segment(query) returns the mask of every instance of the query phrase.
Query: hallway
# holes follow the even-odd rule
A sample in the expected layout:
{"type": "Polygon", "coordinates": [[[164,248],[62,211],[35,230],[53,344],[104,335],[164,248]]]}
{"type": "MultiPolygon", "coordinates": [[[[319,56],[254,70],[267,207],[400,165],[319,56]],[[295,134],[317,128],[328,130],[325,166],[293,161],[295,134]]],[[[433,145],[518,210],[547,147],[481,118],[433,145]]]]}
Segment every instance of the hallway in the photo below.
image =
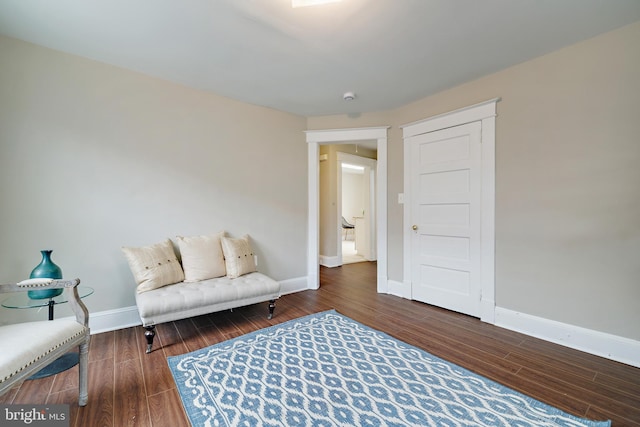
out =
{"type": "Polygon", "coordinates": [[[342,240],[342,260],[343,264],[348,264],[367,261],[363,256],[358,254],[355,248],[355,240],[342,240]]]}

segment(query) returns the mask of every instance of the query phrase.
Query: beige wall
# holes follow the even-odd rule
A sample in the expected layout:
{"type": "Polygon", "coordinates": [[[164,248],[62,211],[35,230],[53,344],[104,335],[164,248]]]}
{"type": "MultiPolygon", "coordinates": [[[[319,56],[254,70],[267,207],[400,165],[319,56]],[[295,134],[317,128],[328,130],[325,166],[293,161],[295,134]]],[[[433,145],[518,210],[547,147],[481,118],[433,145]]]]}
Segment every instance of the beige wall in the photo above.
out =
{"type": "MultiPolygon", "coordinates": [[[[259,269],[279,280],[306,277],[307,155],[304,133],[306,122],[302,117],[245,104],[150,77],[6,38],[0,38],[0,198],[2,207],[0,225],[0,281],[7,282],[23,279],[40,260],[39,249],[53,249],[53,259],[62,267],[65,277],[80,277],[83,283],[96,289],[95,294],[85,300],[92,313],[135,305],[133,279],[119,247],[151,244],[178,235],[206,234],[224,230],[235,236],[250,233],[259,257],[259,269]]],[[[19,317],[46,318],[44,311],[0,309],[0,323],[19,317]]]]}
{"type": "Polygon", "coordinates": [[[308,129],[391,125],[389,148],[389,278],[402,282],[402,207],[395,202],[403,186],[401,125],[499,96],[496,138],[496,300],[499,307],[634,339],[640,340],[640,280],[640,70],[640,22],[437,94],[393,111],[362,115],[359,119],[341,116],[309,118],[308,129]]]}
{"type": "Polygon", "coordinates": [[[337,256],[337,243],[336,230],[338,226],[336,218],[337,182],[337,175],[336,154],[335,145],[321,145],[318,152],[322,155],[327,155],[327,160],[320,162],[319,167],[319,255],[324,257],[337,256]]]}
{"type": "MultiPolygon", "coordinates": [[[[132,280],[119,246],[148,244],[169,237],[226,230],[235,236],[248,232],[254,237],[264,271],[281,280],[305,275],[306,219],[306,147],[302,130],[390,125],[388,161],[388,275],[391,280],[402,282],[403,207],[395,202],[403,187],[403,150],[400,125],[499,96],[496,149],[496,301],[500,307],[638,340],[640,336],[640,285],[640,223],[640,143],[640,78],[640,22],[393,110],[362,115],[303,118],[230,100],[124,70],[0,37],[0,196],[2,200],[0,258],[3,282],[22,279],[39,260],[38,250],[50,247],[67,277],[78,276],[97,293],[86,300],[92,312],[133,306],[132,280]]],[[[0,309],[0,323],[18,311],[0,309]]],[[[28,311],[34,318],[45,314],[28,311]]]]}

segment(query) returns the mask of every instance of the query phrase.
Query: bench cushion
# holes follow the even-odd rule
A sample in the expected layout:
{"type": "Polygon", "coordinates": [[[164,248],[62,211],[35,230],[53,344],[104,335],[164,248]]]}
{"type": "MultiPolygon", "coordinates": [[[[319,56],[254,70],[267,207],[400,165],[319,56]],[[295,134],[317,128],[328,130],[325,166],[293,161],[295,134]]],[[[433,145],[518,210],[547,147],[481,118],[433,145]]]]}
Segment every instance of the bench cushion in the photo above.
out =
{"type": "Polygon", "coordinates": [[[261,273],[255,272],[233,279],[222,277],[191,283],[183,282],[136,294],[136,301],[140,317],[144,326],[167,322],[261,302],[279,298],[280,294],[280,283],[261,273]]]}

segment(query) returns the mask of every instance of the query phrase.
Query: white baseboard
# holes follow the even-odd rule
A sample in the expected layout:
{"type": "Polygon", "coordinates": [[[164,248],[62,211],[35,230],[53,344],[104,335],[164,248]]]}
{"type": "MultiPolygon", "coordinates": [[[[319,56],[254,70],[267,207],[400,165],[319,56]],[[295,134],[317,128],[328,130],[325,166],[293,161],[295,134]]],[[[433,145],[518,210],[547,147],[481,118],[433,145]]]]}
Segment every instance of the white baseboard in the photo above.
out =
{"type": "Polygon", "coordinates": [[[410,284],[398,281],[392,280],[387,280],[387,293],[393,295],[403,298],[407,299],[411,299],[411,288],[410,284]]]}
{"type": "MultiPolygon", "coordinates": [[[[640,341],[588,329],[522,313],[499,307],[494,307],[491,301],[484,301],[482,309],[482,320],[500,327],[578,350],[637,367],[640,367],[640,341]]],[[[407,299],[411,299],[411,284],[392,280],[388,280],[388,286],[387,293],[393,295],[407,299]]]]}
{"type": "Polygon", "coordinates": [[[343,264],[342,261],[341,257],[335,256],[331,256],[319,255],[319,264],[325,267],[327,267],[331,268],[340,266],[343,264]]]}
{"type": "Polygon", "coordinates": [[[281,295],[284,295],[301,291],[308,290],[307,276],[302,277],[280,281],[281,287],[281,295]]]}
{"type": "Polygon", "coordinates": [[[140,325],[142,324],[136,306],[122,308],[93,313],[90,313],[89,324],[92,334],[94,334],[116,330],[140,325]]]}
{"type": "Polygon", "coordinates": [[[495,325],[531,336],[609,359],[640,368],[640,341],[588,329],[522,313],[503,308],[495,307],[495,325]]]}
{"type": "Polygon", "coordinates": [[[483,298],[482,298],[480,302],[480,319],[484,322],[492,324],[495,324],[496,320],[495,319],[496,313],[495,301],[483,298]]]}

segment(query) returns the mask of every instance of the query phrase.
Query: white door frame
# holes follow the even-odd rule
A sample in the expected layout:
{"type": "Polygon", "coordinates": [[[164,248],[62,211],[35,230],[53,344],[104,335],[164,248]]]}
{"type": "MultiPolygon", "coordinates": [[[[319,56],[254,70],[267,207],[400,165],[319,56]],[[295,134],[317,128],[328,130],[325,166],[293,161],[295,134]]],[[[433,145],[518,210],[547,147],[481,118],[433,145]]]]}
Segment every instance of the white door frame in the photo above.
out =
{"type": "MultiPolygon", "coordinates": [[[[501,99],[497,98],[464,108],[401,126],[403,130],[403,139],[418,135],[477,121],[481,122],[482,177],[481,204],[481,291],[480,312],[481,320],[490,323],[495,323],[495,122],[497,102],[501,99]]],[[[405,200],[403,217],[405,228],[403,235],[404,265],[403,267],[404,287],[410,294],[411,284],[411,217],[410,212],[412,192],[411,186],[410,155],[409,144],[404,143],[404,194],[405,200]]]]}
{"type": "Polygon", "coordinates": [[[305,131],[308,148],[308,247],[307,270],[307,289],[319,289],[319,145],[324,144],[351,143],[364,140],[377,140],[377,184],[376,188],[377,218],[377,291],[381,293],[388,293],[387,270],[387,133],[389,126],[382,127],[355,128],[305,131]]]}

